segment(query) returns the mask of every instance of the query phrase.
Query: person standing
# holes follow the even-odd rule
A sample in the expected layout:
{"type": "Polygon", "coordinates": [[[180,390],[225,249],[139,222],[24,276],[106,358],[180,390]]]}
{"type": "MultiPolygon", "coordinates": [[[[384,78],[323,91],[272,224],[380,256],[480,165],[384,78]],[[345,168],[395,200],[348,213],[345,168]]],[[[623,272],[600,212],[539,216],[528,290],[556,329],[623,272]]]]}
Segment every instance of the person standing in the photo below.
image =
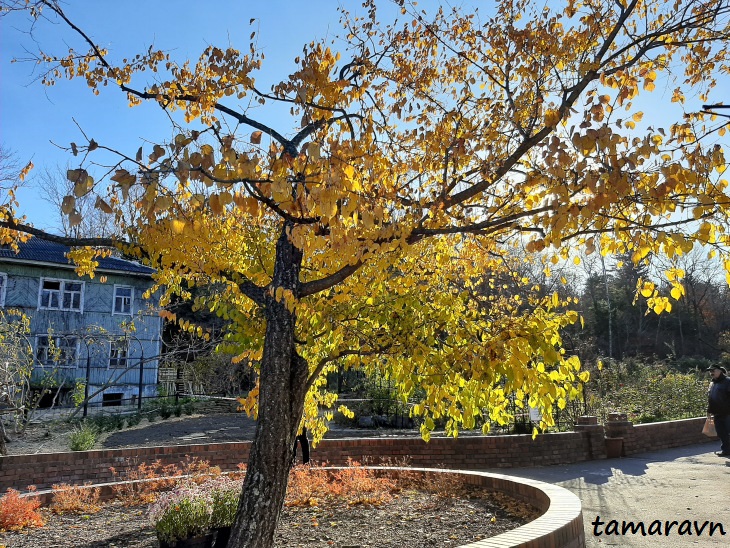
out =
{"type": "Polygon", "coordinates": [[[302,432],[296,436],[293,449],[294,457],[294,461],[296,460],[297,450],[297,444],[301,445],[302,455],[302,464],[308,464],[310,459],[310,449],[308,440],[307,435],[307,431],[306,427],[302,427],[302,432]]]}
{"type": "Polygon", "coordinates": [[[708,393],[708,416],[713,415],[716,432],[721,441],[721,451],[716,453],[720,457],[730,457],[730,378],[727,377],[727,372],[725,368],[718,365],[713,365],[707,369],[711,374],[712,379],[708,393]]]}

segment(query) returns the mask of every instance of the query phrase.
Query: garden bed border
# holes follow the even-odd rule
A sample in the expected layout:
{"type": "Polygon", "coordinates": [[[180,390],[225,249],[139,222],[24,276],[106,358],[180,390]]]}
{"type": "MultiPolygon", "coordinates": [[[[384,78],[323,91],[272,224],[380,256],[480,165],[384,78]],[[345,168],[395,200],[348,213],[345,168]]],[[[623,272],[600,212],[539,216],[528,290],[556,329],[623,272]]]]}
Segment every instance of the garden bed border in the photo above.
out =
{"type": "MultiPolygon", "coordinates": [[[[577,496],[562,487],[530,479],[485,472],[427,468],[380,466],[364,466],[363,469],[376,470],[377,474],[396,478],[403,472],[410,474],[419,473],[425,476],[448,475],[456,482],[482,489],[499,492],[537,508],[540,512],[540,516],[526,524],[501,534],[457,547],[466,548],[585,548],[585,538],[581,502],[577,496]]],[[[81,489],[99,489],[100,500],[108,500],[114,497],[114,487],[127,483],[142,483],[150,480],[138,480],[133,482],[112,482],[94,485],[83,485],[81,489]]],[[[23,495],[39,498],[44,507],[52,503],[53,493],[52,489],[23,495]]],[[[328,469],[342,469],[342,467],[328,467],[328,469]]]]}

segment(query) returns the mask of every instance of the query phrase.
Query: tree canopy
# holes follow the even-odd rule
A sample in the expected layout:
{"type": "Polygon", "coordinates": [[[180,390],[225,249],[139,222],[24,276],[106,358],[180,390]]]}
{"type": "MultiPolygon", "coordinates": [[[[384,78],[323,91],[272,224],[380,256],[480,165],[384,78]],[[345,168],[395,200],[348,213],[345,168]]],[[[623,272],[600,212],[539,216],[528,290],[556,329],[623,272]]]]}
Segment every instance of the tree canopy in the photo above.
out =
{"type": "MultiPolygon", "coordinates": [[[[321,41],[306,45],[298,59],[298,69],[269,90],[257,87],[255,77],[264,60],[257,50],[210,46],[195,60],[180,60],[153,48],[127,59],[115,59],[73,23],[56,1],[19,2],[37,18],[61,19],[81,45],[66,52],[39,52],[47,86],[60,79],[82,79],[95,94],[119,88],[132,106],[152,101],[170,113],[175,137],[135,151],[113,151],[91,139],[68,147],[80,166],[67,172],[75,190],[61,204],[72,225],[82,221],[75,201],[93,192],[98,209],[116,215],[124,239],[75,242],[117,245],[159,269],[156,278],[167,299],[201,283],[216,286],[216,292],[195,305],[215,312],[230,323],[229,343],[239,356],[259,363],[260,383],[248,406],[258,405],[259,421],[234,537],[237,546],[266,546],[270,540],[269,518],[279,514],[291,446],[303,415],[318,436],[317,405],[335,403],[321,383],[329,368],[342,365],[377,370],[394,380],[404,399],[422,389],[413,413],[424,416],[423,436],[427,437],[435,418],[446,417],[450,433],[472,426],[485,409],[493,420],[505,420],[509,398],[540,408],[544,427],[551,425],[553,408],[579,392],[579,361],[562,350],[560,329],[579,318],[557,294],[540,296],[505,261],[516,244],[553,262],[571,258],[573,250],[628,255],[638,264],[650,253],[675,259],[700,242],[730,265],[727,248],[728,197],[722,139],[726,121],[703,111],[688,111],[674,119],[646,125],[643,112],[670,101],[681,108],[690,96],[719,104],[718,79],[728,75],[730,6],[726,0],[598,0],[558,2],[539,7],[525,0],[500,1],[489,14],[443,8],[428,14],[410,2],[400,2],[402,19],[389,23],[379,21],[374,0],[364,2],[369,15],[359,18],[342,11],[345,47],[337,53],[321,41]],[[277,128],[257,117],[257,106],[280,105],[290,110],[291,127],[277,128]],[[113,167],[99,177],[87,164],[104,152],[114,156],[113,167]],[[507,292],[506,279],[528,286],[524,295],[507,292]]],[[[642,280],[637,288],[655,312],[665,311],[683,294],[682,269],[669,267],[665,272],[671,295],[660,295],[652,281],[642,280]]],[[[12,207],[3,206],[5,237],[35,230],[15,220],[12,207]]],[[[94,248],[80,248],[72,254],[82,272],[93,272],[94,248]]]]}

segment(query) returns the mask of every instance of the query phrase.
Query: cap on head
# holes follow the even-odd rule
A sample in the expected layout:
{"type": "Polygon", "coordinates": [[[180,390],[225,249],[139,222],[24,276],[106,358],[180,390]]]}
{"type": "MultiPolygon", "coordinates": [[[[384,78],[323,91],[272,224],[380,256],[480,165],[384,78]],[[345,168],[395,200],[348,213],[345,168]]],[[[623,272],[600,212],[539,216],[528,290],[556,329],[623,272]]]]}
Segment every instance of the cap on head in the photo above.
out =
{"type": "Polygon", "coordinates": [[[723,367],[719,365],[712,365],[706,369],[706,371],[710,371],[719,370],[724,374],[727,374],[727,370],[723,367]]]}

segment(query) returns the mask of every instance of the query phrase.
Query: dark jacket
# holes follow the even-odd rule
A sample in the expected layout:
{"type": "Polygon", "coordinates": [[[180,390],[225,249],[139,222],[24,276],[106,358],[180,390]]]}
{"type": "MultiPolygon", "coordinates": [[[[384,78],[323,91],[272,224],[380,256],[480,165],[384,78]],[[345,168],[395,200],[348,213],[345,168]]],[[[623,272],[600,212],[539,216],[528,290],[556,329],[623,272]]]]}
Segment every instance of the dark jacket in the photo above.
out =
{"type": "Polygon", "coordinates": [[[730,415],[730,378],[722,374],[718,379],[712,379],[708,395],[708,412],[717,415],[726,416],[730,415]]]}

